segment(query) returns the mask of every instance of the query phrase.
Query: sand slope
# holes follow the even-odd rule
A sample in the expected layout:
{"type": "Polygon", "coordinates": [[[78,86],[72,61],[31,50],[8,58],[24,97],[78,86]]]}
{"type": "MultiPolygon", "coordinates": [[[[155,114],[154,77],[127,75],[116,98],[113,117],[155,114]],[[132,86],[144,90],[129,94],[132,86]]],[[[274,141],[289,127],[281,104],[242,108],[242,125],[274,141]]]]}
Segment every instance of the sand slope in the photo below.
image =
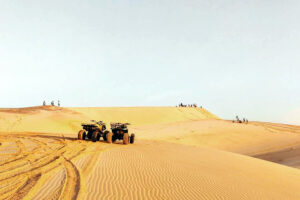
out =
{"type": "Polygon", "coordinates": [[[300,163],[297,156],[300,148],[300,126],[255,122],[248,124],[236,124],[222,120],[205,110],[198,108],[157,107],[123,108],[60,108],[47,106],[17,109],[0,109],[0,199],[300,199],[300,170],[272,162],[296,166],[300,163]],[[102,120],[106,122],[131,122],[130,131],[137,134],[136,144],[124,146],[119,141],[115,144],[108,144],[104,142],[79,141],[75,139],[81,123],[91,119],[102,120]],[[273,161],[269,162],[244,155],[249,155],[273,161]]]}
{"type": "Polygon", "coordinates": [[[88,185],[86,199],[300,199],[300,193],[298,189],[300,185],[299,179],[300,171],[290,168],[260,160],[222,151],[196,147],[163,143],[146,142],[120,149],[115,149],[102,153],[99,160],[99,164],[96,166],[88,179],[88,183],[95,183],[88,185]]]}
{"type": "Polygon", "coordinates": [[[187,108],[165,107],[145,107],[113,108],[65,108],[46,106],[40,106],[42,107],[37,107],[14,109],[0,109],[0,131],[5,132],[25,132],[23,131],[32,132],[55,133],[67,133],[72,134],[80,129],[80,124],[83,122],[90,122],[90,120],[101,120],[108,123],[113,122],[127,122],[134,125],[155,124],[193,120],[210,119],[217,119],[219,118],[204,109],[198,108],[187,108]]]}
{"type": "MultiPolygon", "coordinates": [[[[144,139],[161,140],[175,143],[186,144],[196,146],[202,146],[214,148],[249,155],[253,155],[276,151],[290,147],[300,145],[300,127],[294,126],[289,129],[285,128],[284,130],[277,130],[278,126],[276,124],[252,122],[248,124],[240,124],[222,120],[201,120],[199,121],[188,121],[164,124],[158,124],[139,126],[133,126],[131,131],[139,133],[139,138],[144,139]]],[[[281,125],[281,128],[286,126],[281,125]]]]}

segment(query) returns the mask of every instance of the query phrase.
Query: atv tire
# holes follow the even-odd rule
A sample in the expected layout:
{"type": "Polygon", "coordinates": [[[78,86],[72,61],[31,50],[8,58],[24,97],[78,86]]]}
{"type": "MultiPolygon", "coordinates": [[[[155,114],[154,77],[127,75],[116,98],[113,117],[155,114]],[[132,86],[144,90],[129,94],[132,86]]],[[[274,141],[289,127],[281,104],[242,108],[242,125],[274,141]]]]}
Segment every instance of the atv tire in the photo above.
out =
{"type": "Polygon", "coordinates": [[[92,141],[95,142],[98,140],[99,136],[99,131],[94,131],[92,134],[92,141]]]}
{"type": "Polygon", "coordinates": [[[117,139],[117,137],[114,133],[112,137],[112,142],[114,143],[117,139]]]}
{"type": "Polygon", "coordinates": [[[107,135],[109,132],[110,131],[105,131],[103,134],[103,141],[107,141],[107,135]]]}
{"type": "Polygon", "coordinates": [[[124,133],[123,138],[123,144],[127,145],[129,142],[129,134],[128,133],[124,133]]]}
{"type": "Polygon", "coordinates": [[[92,131],[88,131],[87,135],[85,136],[89,139],[92,139],[93,132],[92,131]]]}
{"type": "Polygon", "coordinates": [[[86,132],[84,130],[80,130],[78,133],[78,140],[85,140],[86,136],[86,132]]]}
{"type": "Polygon", "coordinates": [[[108,143],[112,143],[112,139],[113,135],[112,132],[108,132],[106,135],[106,140],[108,143]]]}
{"type": "Polygon", "coordinates": [[[131,134],[130,139],[130,143],[133,144],[135,139],[135,134],[131,134]]]}

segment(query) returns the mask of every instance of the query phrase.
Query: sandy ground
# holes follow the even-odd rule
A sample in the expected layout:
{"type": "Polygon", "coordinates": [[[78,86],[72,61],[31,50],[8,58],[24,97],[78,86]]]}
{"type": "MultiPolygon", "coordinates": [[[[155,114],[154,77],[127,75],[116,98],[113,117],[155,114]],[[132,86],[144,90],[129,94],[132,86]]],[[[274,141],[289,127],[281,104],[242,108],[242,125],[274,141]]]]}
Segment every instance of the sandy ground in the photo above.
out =
{"type": "Polygon", "coordinates": [[[206,110],[198,108],[147,107],[133,108],[74,108],[34,107],[21,109],[0,109],[0,199],[300,199],[300,173],[298,169],[300,165],[300,126],[255,122],[247,124],[236,124],[220,119],[206,110]],[[102,120],[106,122],[131,122],[130,131],[135,133],[137,137],[136,143],[132,145],[122,145],[120,141],[115,144],[108,144],[104,142],[78,141],[76,137],[82,121],[87,121],[91,119],[102,120]]]}

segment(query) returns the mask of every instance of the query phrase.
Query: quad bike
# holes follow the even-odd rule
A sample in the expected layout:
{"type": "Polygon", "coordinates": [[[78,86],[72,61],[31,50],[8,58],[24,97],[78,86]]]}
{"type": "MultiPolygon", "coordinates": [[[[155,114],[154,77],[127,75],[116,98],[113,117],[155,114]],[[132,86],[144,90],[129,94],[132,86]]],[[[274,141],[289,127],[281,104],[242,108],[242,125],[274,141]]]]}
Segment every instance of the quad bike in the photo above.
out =
{"type": "Polygon", "coordinates": [[[83,128],[83,129],[78,132],[78,139],[81,140],[85,140],[86,138],[90,139],[94,142],[99,141],[102,136],[103,138],[103,140],[106,141],[106,137],[109,132],[109,131],[106,130],[106,124],[101,121],[90,120],[94,123],[90,123],[90,124],[85,123],[81,124],[83,128]]]}
{"type": "Polygon", "coordinates": [[[106,136],[108,144],[109,143],[115,142],[118,138],[118,140],[123,140],[123,144],[127,144],[129,143],[133,144],[134,142],[135,136],[136,135],[132,133],[129,137],[129,135],[127,125],[129,125],[129,123],[111,123],[111,132],[109,132],[106,136]]]}

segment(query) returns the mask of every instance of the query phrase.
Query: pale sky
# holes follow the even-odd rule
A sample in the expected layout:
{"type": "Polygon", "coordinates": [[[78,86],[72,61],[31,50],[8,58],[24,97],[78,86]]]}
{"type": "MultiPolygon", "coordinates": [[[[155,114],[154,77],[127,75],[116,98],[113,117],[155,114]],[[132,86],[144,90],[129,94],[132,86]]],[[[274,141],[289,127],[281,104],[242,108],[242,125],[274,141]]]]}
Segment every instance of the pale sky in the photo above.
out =
{"type": "Polygon", "coordinates": [[[222,118],[231,119],[236,115],[247,117],[252,120],[300,124],[300,1],[296,0],[153,0],[116,0],[112,1],[90,0],[51,0],[47,1],[33,0],[13,1],[0,1],[0,107],[18,107],[38,105],[43,101],[60,100],[63,106],[172,106],[181,102],[201,105],[222,118]]]}

